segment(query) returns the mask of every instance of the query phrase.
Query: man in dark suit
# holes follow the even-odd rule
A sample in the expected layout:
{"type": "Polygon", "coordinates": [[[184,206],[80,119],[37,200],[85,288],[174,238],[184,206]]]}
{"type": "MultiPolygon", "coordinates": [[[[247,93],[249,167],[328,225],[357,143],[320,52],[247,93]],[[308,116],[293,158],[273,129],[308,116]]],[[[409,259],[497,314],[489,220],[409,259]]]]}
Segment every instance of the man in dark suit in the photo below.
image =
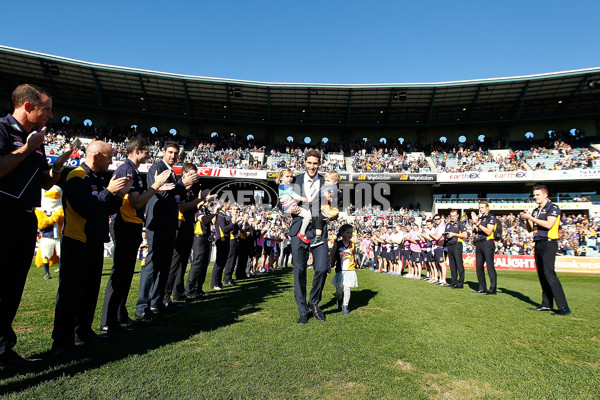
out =
{"type": "MultiPolygon", "coordinates": [[[[294,275],[294,295],[300,316],[297,322],[303,324],[307,323],[309,311],[312,311],[313,316],[320,321],[325,321],[325,316],[319,306],[327,272],[328,266],[328,247],[324,244],[313,247],[303,242],[296,236],[301,226],[302,218],[296,215],[293,220],[288,234],[291,238],[292,260],[294,275]],[[309,251],[312,253],[314,261],[314,277],[308,305],[306,300],[307,266],[309,251]]],[[[320,196],[315,195],[324,184],[324,178],[318,174],[318,169],[321,163],[321,154],[318,150],[310,149],[305,154],[305,172],[297,176],[294,191],[303,197],[314,198],[310,204],[302,204],[302,207],[309,209],[315,218],[321,211],[320,196]]],[[[306,232],[306,237],[311,241],[316,235],[314,224],[310,224],[306,232]]],[[[323,241],[327,244],[327,229],[323,228],[323,241]]],[[[292,209],[292,214],[298,213],[292,209]]]]}
{"type": "Polygon", "coordinates": [[[157,172],[159,174],[166,170],[171,170],[170,178],[165,182],[175,184],[175,189],[168,191],[159,191],[149,200],[146,218],[146,223],[148,247],[148,252],[145,265],[141,272],[138,300],[135,313],[137,318],[148,319],[154,317],[154,312],[167,311],[167,307],[163,302],[164,293],[169,273],[175,242],[179,211],[178,206],[186,192],[186,186],[190,186],[198,180],[198,174],[183,174],[182,179],[179,183],[172,167],[177,162],[179,153],[179,144],[169,141],[165,143],[165,148],[162,160],[152,165],[147,173],[147,187],[152,186],[157,172]]]}

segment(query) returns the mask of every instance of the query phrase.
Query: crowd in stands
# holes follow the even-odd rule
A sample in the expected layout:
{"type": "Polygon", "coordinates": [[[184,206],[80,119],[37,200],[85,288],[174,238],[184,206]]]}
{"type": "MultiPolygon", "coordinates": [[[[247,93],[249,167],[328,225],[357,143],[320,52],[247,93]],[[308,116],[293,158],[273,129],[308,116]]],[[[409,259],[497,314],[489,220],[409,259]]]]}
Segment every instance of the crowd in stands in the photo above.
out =
{"type": "Polygon", "coordinates": [[[597,168],[600,164],[600,152],[593,151],[588,148],[575,148],[563,141],[555,141],[550,147],[540,146],[534,146],[528,151],[523,152],[523,158],[532,169],[537,170],[559,170],[582,169],[597,168]]]}
{"type": "MultiPolygon", "coordinates": [[[[226,137],[199,135],[195,143],[188,143],[185,138],[180,140],[186,155],[180,159],[185,162],[192,162],[200,167],[236,168],[271,170],[278,170],[284,167],[301,170],[304,152],[309,148],[315,148],[324,152],[322,170],[347,171],[345,156],[351,157],[353,171],[357,173],[425,173],[434,170],[440,173],[541,170],[561,170],[598,168],[600,164],[600,152],[583,146],[580,142],[569,143],[565,140],[547,140],[540,144],[530,145],[528,150],[512,150],[504,155],[495,157],[490,153],[489,149],[507,148],[502,142],[453,144],[437,143],[428,145],[406,142],[389,146],[384,143],[374,144],[365,139],[344,143],[323,142],[307,145],[292,141],[264,143],[254,139],[238,138],[233,133],[226,137]],[[258,159],[252,156],[253,153],[263,153],[264,157],[258,159]],[[428,162],[426,156],[431,156],[432,163],[428,162]],[[419,152],[416,156],[411,152],[419,152]]],[[[116,162],[126,159],[125,147],[130,138],[142,135],[151,142],[149,163],[156,162],[162,156],[161,145],[165,139],[173,140],[173,136],[147,133],[141,135],[135,128],[95,127],[80,125],[72,126],[68,123],[51,124],[46,143],[48,155],[59,154],[61,149],[70,144],[77,143],[76,150],[72,157],[79,158],[84,156],[84,146],[74,141],[78,138],[87,138],[104,140],[114,148],[116,162]]]]}
{"type": "Polygon", "coordinates": [[[445,152],[435,151],[431,153],[432,159],[436,166],[438,172],[451,173],[475,171],[482,172],[490,172],[499,171],[503,172],[510,171],[518,171],[527,170],[525,164],[516,153],[512,152],[506,156],[493,157],[489,152],[479,148],[473,150],[468,148],[456,147],[450,152],[445,152]]]}
{"type": "Polygon", "coordinates": [[[424,156],[410,157],[405,154],[399,152],[396,147],[390,150],[386,149],[380,149],[372,153],[367,153],[367,149],[355,153],[353,159],[353,166],[354,172],[361,173],[415,173],[430,172],[430,167],[424,156]]]}

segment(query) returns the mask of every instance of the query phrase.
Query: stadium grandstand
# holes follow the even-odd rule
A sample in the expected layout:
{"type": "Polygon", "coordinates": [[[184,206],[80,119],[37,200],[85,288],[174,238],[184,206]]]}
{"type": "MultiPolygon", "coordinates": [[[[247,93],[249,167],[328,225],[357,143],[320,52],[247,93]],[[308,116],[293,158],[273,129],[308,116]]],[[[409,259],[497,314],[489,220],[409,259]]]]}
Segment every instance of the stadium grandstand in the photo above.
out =
{"type": "Polygon", "coordinates": [[[189,76],[98,64],[0,46],[0,110],[5,114],[11,110],[10,94],[16,85],[25,82],[41,85],[53,94],[54,117],[48,137],[47,150],[50,160],[67,144],[77,147],[69,166],[77,166],[87,142],[96,138],[108,141],[115,149],[115,166],[125,159],[124,146],[131,137],[144,136],[150,140],[154,159],[160,157],[163,140],[174,139],[183,145],[182,160],[195,163],[207,186],[233,181],[263,181],[274,187],[275,172],[283,167],[300,168],[305,149],[318,148],[324,152],[323,168],[341,172],[342,185],[350,185],[351,203],[357,208],[365,207],[360,194],[379,182],[390,184],[391,191],[388,196],[394,209],[417,208],[427,212],[447,212],[454,208],[464,211],[475,209],[478,199],[490,199],[494,212],[506,215],[519,210],[528,202],[533,182],[544,182],[549,186],[554,197],[567,212],[594,216],[600,210],[598,188],[600,178],[600,68],[503,78],[453,82],[351,85],[259,82],[189,76]]]}

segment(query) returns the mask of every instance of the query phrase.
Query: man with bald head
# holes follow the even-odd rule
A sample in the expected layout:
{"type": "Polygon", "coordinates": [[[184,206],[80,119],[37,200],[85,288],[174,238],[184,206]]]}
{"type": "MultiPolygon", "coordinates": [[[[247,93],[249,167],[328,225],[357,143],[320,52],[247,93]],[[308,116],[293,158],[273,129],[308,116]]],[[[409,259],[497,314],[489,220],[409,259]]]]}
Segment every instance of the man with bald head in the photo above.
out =
{"type": "Polygon", "coordinates": [[[104,243],[109,241],[109,215],[117,213],[122,204],[122,199],[128,192],[132,184],[131,177],[112,178],[106,187],[103,177],[98,175],[108,170],[114,152],[106,142],[94,141],[86,148],[86,160],[82,165],[69,173],[65,183],[63,196],[64,222],[59,278],[59,285],[56,302],[53,338],[53,351],[58,354],[69,355],[77,354],[74,341],[97,341],[99,336],[91,329],[96,306],[100,285],[103,262],[104,243]]]}

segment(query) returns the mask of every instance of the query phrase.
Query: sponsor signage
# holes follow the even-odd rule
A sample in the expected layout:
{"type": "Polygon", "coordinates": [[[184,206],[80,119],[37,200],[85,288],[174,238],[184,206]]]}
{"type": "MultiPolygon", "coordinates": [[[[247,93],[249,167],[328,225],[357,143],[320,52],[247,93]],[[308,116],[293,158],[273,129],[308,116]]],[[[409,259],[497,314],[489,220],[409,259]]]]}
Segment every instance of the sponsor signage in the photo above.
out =
{"type": "MultiPolygon", "coordinates": [[[[558,272],[573,272],[596,273],[600,273],[600,257],[580,257],[558,256],[556,258],[555,270],[558,272]]],[[[495,268],[502,270],[521,270],[536,271],[534,256],[530,255],[495,255],[494,260],[495,268]]],[[[463,254],[464,268],[475,269],[476,263],[475,254],[463,254]]]]}
{"type": "Polygon", "coordinates": [[[529,181],[533,179],[533,171],[515,171],[499,172],[501,171],[493,172],[484,172],[470,171],[472,172],[448,173],[441,173],[437,174],[438,182],[449,182],[453,183],[458,182],[481,182],[483,181],[488,182],[503,181],[507,182],[514,181],[529,181]]]}
{"type": "Polygon", "coordinates": [[[425,183],[430,182],[436,182],[436,174],[423,174],[401,173],[402,174],[394,173],[365,173],[361,174],[352,174],[352,182],[363,182],[361,181],[370,182],[410,182],[414,183],[423,182],[425,183]]]}

